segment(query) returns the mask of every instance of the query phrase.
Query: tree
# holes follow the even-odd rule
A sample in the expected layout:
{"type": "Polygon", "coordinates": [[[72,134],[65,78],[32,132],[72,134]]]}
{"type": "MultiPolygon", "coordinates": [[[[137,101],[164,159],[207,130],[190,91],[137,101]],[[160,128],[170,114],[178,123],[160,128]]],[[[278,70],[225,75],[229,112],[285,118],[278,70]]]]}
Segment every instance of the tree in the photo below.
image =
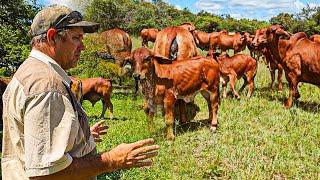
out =
{"type": "Polygon", "coordinates": [[[23,0],[9,1],[1,0],[0,11],[0,21],[1,25],[0,30],[0,67],[5,68],[10,72],[14,71],[23,61],[27,57],[30,50],[30,44],[29,46],[30,39],[27,34],[33,18],[40,7],[37,7],[23,0]]]}

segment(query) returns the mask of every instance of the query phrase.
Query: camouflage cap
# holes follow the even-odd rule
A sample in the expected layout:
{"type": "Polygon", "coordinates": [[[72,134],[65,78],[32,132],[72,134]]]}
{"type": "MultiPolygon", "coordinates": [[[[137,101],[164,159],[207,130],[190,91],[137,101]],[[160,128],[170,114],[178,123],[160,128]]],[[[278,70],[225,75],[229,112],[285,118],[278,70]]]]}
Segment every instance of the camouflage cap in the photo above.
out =
{"type": "Polygon", "coordinates": [[[99,27],[99,24],[93,22],[83,21],[83,16],[78,11],[74,11],[71,9],[67,7],[59,5],[53,5],[46,7],[39,12],[37,14],[34,18],[29,32],[29,36],[33,37],[42,34],[46,33],[50,28],[61,29],[68,27],[82,27],[84,32],[87,33],[92,33],[97,31],[99,27]]]}

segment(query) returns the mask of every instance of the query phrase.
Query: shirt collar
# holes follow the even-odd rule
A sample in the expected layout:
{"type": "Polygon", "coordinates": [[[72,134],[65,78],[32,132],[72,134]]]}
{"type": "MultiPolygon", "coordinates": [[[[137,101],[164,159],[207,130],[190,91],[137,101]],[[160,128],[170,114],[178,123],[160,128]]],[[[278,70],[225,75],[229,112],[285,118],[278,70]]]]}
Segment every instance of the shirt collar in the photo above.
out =
{"type": "Polygon", "coordinates": [[[32,49],[32,50],[29,56],[37,59],[43,62],[53,69],[54,71],[58,73],[69,86],[70,87],[71,80],[67,74],[56,61],[47,55],[38,50],[32,49]]]}

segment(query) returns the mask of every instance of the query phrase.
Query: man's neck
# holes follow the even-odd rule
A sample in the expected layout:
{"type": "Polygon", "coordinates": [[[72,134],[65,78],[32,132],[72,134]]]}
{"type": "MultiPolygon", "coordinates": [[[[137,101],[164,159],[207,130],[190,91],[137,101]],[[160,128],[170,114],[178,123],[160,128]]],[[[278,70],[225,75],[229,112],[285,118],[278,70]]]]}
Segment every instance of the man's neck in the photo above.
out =
{"type": "Polygon", "coordinates": [[[60,62],[58,57],[57,59],[56,53],[53,47],[51,47],[47,44],[44,43],[36,47],[33,47],[33,49],[37,50],[45,54],[51,58],[55,61],[61,66],[61,62],[60,62]]]}

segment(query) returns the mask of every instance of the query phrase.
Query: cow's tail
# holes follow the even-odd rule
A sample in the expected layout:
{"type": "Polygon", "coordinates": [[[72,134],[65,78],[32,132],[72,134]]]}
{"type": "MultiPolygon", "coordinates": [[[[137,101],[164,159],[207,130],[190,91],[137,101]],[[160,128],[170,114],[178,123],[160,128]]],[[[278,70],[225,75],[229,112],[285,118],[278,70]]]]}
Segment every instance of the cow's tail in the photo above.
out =
{"type": "Polygon", "coordinates": [[[170,46],[170,48],[169,59],[173,61],[174,60],[177,58],[178,52],[178,48],[179,50],[178,44],[176,38],[174,38],[170,46]]]}

